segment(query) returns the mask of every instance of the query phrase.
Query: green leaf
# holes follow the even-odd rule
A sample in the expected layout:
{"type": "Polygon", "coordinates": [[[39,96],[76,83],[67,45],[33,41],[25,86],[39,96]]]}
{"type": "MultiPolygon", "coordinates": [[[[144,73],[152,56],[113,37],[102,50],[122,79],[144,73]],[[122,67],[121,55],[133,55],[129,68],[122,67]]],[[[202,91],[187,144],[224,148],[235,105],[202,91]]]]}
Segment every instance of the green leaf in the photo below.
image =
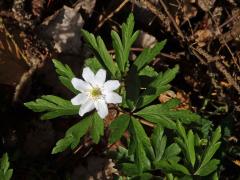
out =
{"type": "Polygon", "coordinates": [[[61,139],[57,142],[55,147],[53,148],[52,153],[53,154],[55,154],[63,151],[69,147],[71,147],[71,149],[73,149],[79,144],[81,137],[82,137],[87,133],[88,129],[92,126],[92,122],[94,118],[93,119],[94,114],[93,114],[86,117],[79,122],[75,124],[70,128],[69,128],[65,134],[65,137],[61,139]]]}
{"type": "Polygon", "coordinates": [[[148,170],[150,167],[150,162],[147,156],[147,152],[150,156],[154,156],[154,153],[149,140],[142,126],[136,118],[131,117],[130,130],[129,128],[132,137],[131,142],[133,140],[135,144],[135,148],[134,159],[137,166],[139,170],[139,172],[143,172],[143,170],[148,170]]]}
{"type": "Polygon", "coordinates": [[[139,174],[139,171],[137,166],[135,165],[137,164],[127,163],[121,163],[120,166],[121,171],[126,175],[129,176],[135,176],[139,174]]]}
{"type": "Polygon", "coordinates": [[[114,31],[111,32],[111,34],[113,42],[113,46],[115,50],[116,57],[116,61],[121,72],[124,73],[125,73],[127,65],[129,64],[128,62],[129,52],[130,54],[130,49],[132,45],[138,36],[139,35],[139,31],[137,31],[133,33],[134,25],[134,18],[133,14],[130,14],[125,24],[124,22],[121,27],[122,33],[122,42],[120,36],[114,31]]]}
{"type": "Polygon", "coordinates": [[[158,73],[153,69],[155,68],[151,68],[153,67],[147,65],[147,66],[144,67],[138,74],[139,76],[143,76],[154,77],[158,76],[158,73]]]}
{"type": "Polygon", "coordinates": [[[143,51],[137,58],[134,62],[134,64],[137,68],[137,71],[139,71],[148,64],[154,59],[154,57],[158,55],[165,45],[167,41],[166,40],[156,43],[156,45],[152,48],[144,49],[143,51]]]}
{"type": "Polygon", "coordinates": [[[124,56],[124,50],[121,40],[119,36],[115,31],[111,31],[111,34],[113,42],[113,47],[115,50],[116,57],[116,61],[121,72],[124,72],[125,68],[125,63],[127,62],[124,56]]]}
{"type": "Polygon", "coordinates": [[[113,121],[112,122],[109,128],[110,128],[110,132],[109,143],[113,143],[120,139],[123,134],[126,130],[129,124],[130,120],[130,116],[125,114],[122,114],[113,121]]]}
{"type": "Polygon", "coordinates": [[[211,160],[203,166],[198,169],[194,174],[197,175],[202,176],[206,176],[213,172],[218,168],[218,163],[219,165],[220,161],[216,159],[213,159],[211,160]]]}
{"type": "Polygon", "coordinates": [[[143,172],[143,170],[148,170],[150,167],[150,162],[147,157],[143,145],[140,141],[136,141],[136,150],[134,159],[137,166],[140,172],[143,172]]]}
{"type": "Polygon", "coordinates": [[[35,112],[46,112],[41,117],[42,120],[52,119],[60,116],[69,115],[73,115],[78,114],[79,108],[81,107],[72,105],[72,103],[68,100],[63,99],[59,97],[51,95],[45,95],[47,96],[42,96],[34,101],[24,103],[25,106],[35,112]]]}
{"type": "Polygon", "coordinates": [[[105,44],[100,36],[99,35],[96,39],[95,36],[91,33],[87,32],[87,31],[82,29],[81,32],[86,42],[90,44],[91,47],[94,51],[95,55],[101,64],[104,68],[108,69],[108,70],[115,79],[118,76],[119,72],[119,70],[114,62],[105,45],[105,44]]]}
{"type": "Polygon", "coordinates": [[[212,136],[211,143],[211,144],[215,144],[221,137],[221,129],[219,126],[214,132],[212,136]]]}
{"type": "Polygon", "coordinates": [[[161,140],[159,144],[159,145],[158,149],[155,150],[156,154],[155,162],[156,161],[161,160],[165,150],[167,141],[167,137],[164,135],[161,140]]]}
{"type": "Polygon", "coordinates": [[[71,147],[71,145],[74,140],[74,138],[72,134],[68,134],[68,136],[66,136],[58,141],[57,142],[55,146],[52,151],[52,154],[56,154],[57,153],[62,152],[68,148],[70,145],[71,147]]]}
{"type": "Polygon", "coordinates": [[[71,82],[71,81],[75,76],[71,69],[68,65],[64,64],[66,65],[63,64],[59,61],[55,59],[53,59],[53,62],[56,69],[57,74],[59,75],[59,79],[62,84],[74,93],[78,93],[78,92],[73,86],[71,82]]]}
{"type": "Polygon", "coordinates": [[[160,160],[164,152],[166,144],[166,137],[163,138],[163,136],[164,130],[162,126],[158,125],[156,126],[158,127],[155,127],[151,136],[151,143],[154,149],[156,159],[154,160],[160,160]]]}
{"type": "Polygon", "coordinates": [[[173,143],[171,145],[167,147],[164,153],[163,158],[165,160],[171,160],[172,158],[177,156],[181,151],[181,148],[177,145],[179,144],[173,143]]]}
{"type": "Polygon", "coordinates": [[[4,154],[3,155],[0,161],[1,163],[1,168],[0,169],[3,170],[4,175],[7,171],[10,165],[8,158],[8,154],[6,153],[4,154]]]}
{"type": "Polygon", "coordinates": [[[97,38],[98,47],[98,51],[100,52],[98,52],[101,58],[105,65],[111,73],[114,76],[112,77],[116,77],[117,75],[117,73],[118,69],[116,65],[113,61],[111,55],[109,54],[107,49],[101,37],[99,35],[97,38]]]}
{"type": "Polygon", "coordinates": [[[165,73],[160,73],[149,85],[146,90],[142,93],[138,101],[137,108],[140,108],[145,106],[153,101],[162,93],[166,91],[171,87],[168,83],[172,81],[175,77],[179,70],[179,66],[177,65],[172,69],[170,69],[164,72],[165,73]]]}
{"type": "Polygon", "coordinates": [[[130,108],[130,109],[134,110],[139,96],[140,88],[140,82],[139,77],[136,71],[136,69],[132,68],[128,74],[126,78],[126,97],[127,103],[130,108]]]}
{"type": "Polygon", "coordinates": [[[180,172],[187,175],[190,175],[190,173],[188,169],[182,165],[175,162],[165,160],[161,160],[159,161],[154,163],[156,169],[158,169],[162,170],[167,173],[178,173],[180,172]]]}
{"type": "Polygon", "coordinates": [[[208,148],[206,153],[203,159],[201,166],[203,166],[208,163],[211,158],[212,158],[215,153],[219,148],[221,144],[221,142],[217,142],[217,143],[210,145],[210,147],[208,148]]]}
{"type": "Polygon", "coordinates": [[[13,169],[9,169],[10,164],[9,162],[8,155],[9,154],[5,153],[0,160],[0,179],[3,180],[10,180],[12,176],[13,172],[13,169]]]}
{"type": "Polygon", "coordinates": [[[206,150],[206,154],[205,152],[201,165],[202,166],[206,166],[204,165],[208,163],[215,153],[219,148],[221,144],[222,143],[217,141],[220,139],[221,135],[221,129],[219,126],[214,132],[212,136],[211,140],[206,150]]]}
{"type": "Polygon", "coordinates": [[[143,127],[139,121],[139,120],[133,117],[131,117],[131,121],[133,126],[135,135],[138,140],[142,142],[143,146],[144,147],[148,157],[152,159],[154,159],[155,158],[154,153],[154,151],[149,138],[148,137],[143,127]]]}
{"type": "Polygon", "coordinates": [[[101,119],[97,113],[94,113],[92,117],[92,125],[90,133],[94,143],[97,144],[98,144],[99,141],[102,135],[103,137],[104,133],[104,123],[103,119],[101,119]]]}
{"type": "Polygon", "coordinates": [[[163,104],[161,104],[149,106],[141,110],[136,113],[135,114],[151,122],[162,125],[163,126],[170,129],[175,129],[176,127],[176,125],[174,121],[178,121],[179,120],[182,122],[187,124],[193,121],[196,121],[201,117],[189,111],[183,110],[175,110],[174,108],[180,103],[179,100],[175,99],[172,99],[163,104]]]}
{"type": "Polygon", "coordinates": [[[100,63],[97,58],[93,57],[95,58],[89,58],[85,60],[85,66],[88,67],[95,73],[100,69],[104,67],[100,64],[100,63]]]}
{"type": "Polygon", "coordinates": [[[188,141],[187,138],[186,132],[185,129],[179,121],[177,121],[177,131],[181,138],[186,142],[188,141]]]}
{"type": "Polygon", "coordinates": [[[192,167],[194,167],[196,159],[195,154],[194,144],[195,145],[194,139],[194,135],[191,129],[188,133],[187,140],[187,146],[189,154],[189,157],[192,167]]]}

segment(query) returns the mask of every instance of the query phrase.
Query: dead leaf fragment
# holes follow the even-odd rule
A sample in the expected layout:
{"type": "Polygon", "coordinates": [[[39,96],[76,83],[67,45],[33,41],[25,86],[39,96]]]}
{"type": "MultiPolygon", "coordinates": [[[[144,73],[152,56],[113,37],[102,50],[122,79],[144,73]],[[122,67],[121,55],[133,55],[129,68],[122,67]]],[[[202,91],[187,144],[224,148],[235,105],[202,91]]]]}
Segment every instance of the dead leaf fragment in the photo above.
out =
{"type": "Polygon", "coordinates": [[[209,29],[205,29],[203,30],[199,30],[194,34],[194,38],[196,42],[197,42],[200,47],[202,47],[206,45],[205,42],[206,42],[213,37],[212,31],[208,30],[209,29]]]}
{"type": "Polygon", "coordinates": [[[209,11],[213,6],[216,0],[198,0],[197,3],[200,8],[204,11],[209,11]]]}
{"type": "Polygon", "coordinates": [[[183,13],[183,17],[184,21],[187,21],[192,18],[196,16],[197,14],[197,8],[192,5],[191,3],[187,2],[185,3],[184,4],[182,9],[183,13]]]}

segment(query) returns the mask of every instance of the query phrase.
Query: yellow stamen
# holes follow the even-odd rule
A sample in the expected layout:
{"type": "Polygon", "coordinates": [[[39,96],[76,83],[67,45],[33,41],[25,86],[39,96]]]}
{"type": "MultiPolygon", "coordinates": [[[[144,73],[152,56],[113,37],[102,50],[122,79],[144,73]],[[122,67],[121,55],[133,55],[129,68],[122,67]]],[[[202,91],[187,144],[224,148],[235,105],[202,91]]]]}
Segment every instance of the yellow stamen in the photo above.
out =
{"type": "Polygon", "coordinates": [[[93,88],[90,93],[92,97],[93,98],[97,98],[102,95],[100,88],[93,88]]]}

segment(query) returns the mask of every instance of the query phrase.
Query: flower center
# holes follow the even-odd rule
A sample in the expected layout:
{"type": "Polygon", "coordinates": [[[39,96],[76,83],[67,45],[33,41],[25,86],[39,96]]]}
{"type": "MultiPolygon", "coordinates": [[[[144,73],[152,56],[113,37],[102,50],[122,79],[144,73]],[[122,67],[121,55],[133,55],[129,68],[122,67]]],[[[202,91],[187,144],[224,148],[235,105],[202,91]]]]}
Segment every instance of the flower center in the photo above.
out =
{"type": "Polygon", "coordinates": [[[98,97],[102,95],[101,89],[100,91],[100,88],[93,88],[90,92],[91,97],[94,99],[100,98],[98,97]]]}

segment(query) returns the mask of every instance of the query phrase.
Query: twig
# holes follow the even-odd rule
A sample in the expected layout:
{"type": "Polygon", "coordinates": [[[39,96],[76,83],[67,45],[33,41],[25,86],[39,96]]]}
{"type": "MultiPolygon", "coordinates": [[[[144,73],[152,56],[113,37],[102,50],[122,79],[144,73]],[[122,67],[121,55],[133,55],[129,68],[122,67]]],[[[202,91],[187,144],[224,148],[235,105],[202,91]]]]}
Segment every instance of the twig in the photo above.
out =
{"type": "MultiPolygon", "coordinates": [[[[196,48],[190,47],[195,50],[200,54],[205,57],[208,63],[213,62],[215,62],[215,65],[218,70],[219,71],[224,75],[229,84],[230,84],[236,89],[239,94],[240,94],[240,86],[238,84],[227,70],[224,65],[220,62],[218,61],[221,60],[221,57],[214,57],[207,53],[207,52],[200,48],[194,49],[196,48]]],[[[201,56],[195,56],[198,58],[201,56]]],[[[201,61],[203,60],[201,59],[200,59],[201,61]]]]}
{"type": "MultiPolygon", "coordinates": [[[[223,36],[222,41],[223,43],[228,50],[232,57],[234,63],[240,72],[240,66],[239,66],[235,57],[233,53],[227,43],[224,37],[223,36]]],[[[211,12],[209,11],[210,16],[212,17],[213,21],[215,24],[218,32],[221,33],[220,29],[215,20],[211,12]]]]}
{"type": "Polygon", "coordinates": [[[105,22],[114,16],[114,14],[120,11],[129,1],[130,0],[124,0],[114,11],[109,14],[104,18],[103,19],[103,20],[99,22],[98,26],[96,27],[94,31],[96,32],[99,28],[100,29],[105,22]]]}
{"type": "Polygon", "coordinates": [[[168,10],[167,6],[165,4],[162,0],[159,0],[159,1],[163,8],[166,13],[171,21],[172,21],[173,25],[177,31],[178,33],[178,34],[182,39],[183,41],[185,39],[183,34],[181,30],[175,21],[171,14],[168,10]]]}
{"type": "Polygon", "coordinates": [[[215,64],[217,69],[221,72],[222,72],[222,73],[230,84],[232,84],[232,85],[238,92],[240,95],[240,87],[237,83],[233,78],[229,72],[228,74],[228,72],[223,64],[218,61],[216,61],[215,64]]]}
{"type": "Polygon", "coordinates": [[[137,5],[140,3],[143,8],[144,6],[153,13],[153,14],[157,16],[162,23],[166,30],[169,31],[170,31],[170,21],[168,17],[167,17],[160,11],[150,2],[147,0],[141,0],[138,2],[135,1],[137,0],[131,0],[131,2],[137,5]]]}

